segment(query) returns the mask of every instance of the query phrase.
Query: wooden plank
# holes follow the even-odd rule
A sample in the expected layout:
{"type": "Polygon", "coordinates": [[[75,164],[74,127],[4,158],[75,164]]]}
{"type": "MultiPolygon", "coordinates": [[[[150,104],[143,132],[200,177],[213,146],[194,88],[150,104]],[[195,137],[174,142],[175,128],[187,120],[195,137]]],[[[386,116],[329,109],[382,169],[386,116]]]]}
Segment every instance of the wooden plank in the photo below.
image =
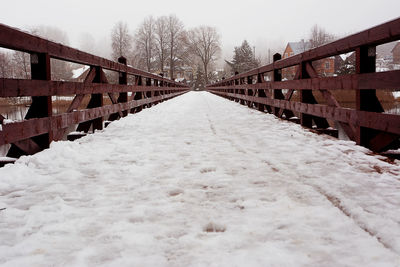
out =
{"type": "MultiPolygon", "coordinates": [[[[325,89],[321,89],[319,90],[329,106],[338,107],[340,107],[340,105],[336,99],[334,97],[331,92],[325,89]]],[[[356,128],[353,126],[349,124],[341,122],[339,122],[339,123],[345,132],[349,139],[354,140],[355,140],[356,134],[356,128]]],[[[306,63],[306,69],[311,78],[317,78],[318,74],[317,73],[312,65],[308,63],[307,65],[306,63]]]]}
{"type": "Polygon", "coordinates": [[[391,114],[380,113],[365,111],[359,111],[352,109],[338,107],[334,107],[318,104],[310,104],[274,99],[246,96],[239,94],[211,91],[215,94],[236,98],[272,106],[291,110],[295,112],[305,113],[316,116],[343,122],[354,125],[359,125],[363,127],[374,129],[400,135],[400,116],[391,114]]]}
{"type": "Polygon", "coordinates": [[[323,89],[328,90],[360,90],[369,89],[398,90],[400,83],[400,70],[374,73],[352,74],[333,77],[322,77],[297,80],[291,80],[279,82],[271,82],[259,83],[252,85],[244,85],[240,86],[234,85],[226,85],[220,86],[212,85],[207,87],[208,90],[214,90],[235,89],[241,87],[248,89],[283,89],[306,90],[319,90],[323,89]]]}
{"type": "Polygon", "coordinates": [[[82,64],[101,67],[105,69],[122,72],[125,72],[132,75],[140,75],[145,77],[164,81],[167,84],[179,87],[185,87],[185,85],[173,81],[154,74],[150,73],[103,58],[54,42],[33,35],[8,26],[0,23],[0,47],[16,50],[29,53],[47,53],[53,58],[72,62],[82,64]]]}
{"type": "MultiPolygon", "coordinates": [[[[368,147],[372,150],[377,152],[381,152],[391,148],[390,146],[395,142],[399,143],[400,139],[400,135],[393,134],[384,132],[379,132],[378,134],[369,141],[368,147]]],[[[394,147],[395,149],[399,147],[394,147]]]]}
{"type": "MultiPolygon", "coordinates": [[[[400,40],[400,18],[393,20],[385,23],[363,31],[313,49],[309,50],[297,55],[277,61],[271,64],[254,69],[229,78],[223,81],[226,82],[251,75],[255,75],[258,73],[264,73],[276,69],[280,69],[300,64],[306,61],[315,61],[320,59],[353,51],[360,46],[369,46],[373,45],[375,46],[393,41],[400,40]]],[[[223,82],[218,82],[213,85],[219,85],[223,82]]]]}
{"type": "Polygon", "coordinates": [[[181,91],[187,90],[187,87],[165,87],[151,86],[129,85],[108,84],[90,83],[85,84],[80,82],[49,81],[14,79],[10,79],[0,78],[0,97],[12,97],[35,96],[63,96],[81,94],[115,93],[128,92],[135,92],[158,91],[162,90],[181,91]]]}
{"type": "MultiPolygon", "coordinates": [[[[294,90],[293,89],[289,89],[289,90],[282,99],[284,99],[289,102],[294,92],[294,90]]],[[[300,74],[301,68],[297,68],[296,74],[295,75],[294,80],[298,80],[300,78],[300,74]]],[[[277,117],[280,119],[285,111],[284,109],[280,109],[278,113],[277,112],[277,117]]],[[[286,118],[289,119],[289,118],[294,116],[293,112],[289,111],[291,112],[286,111],[286,118]]]]}

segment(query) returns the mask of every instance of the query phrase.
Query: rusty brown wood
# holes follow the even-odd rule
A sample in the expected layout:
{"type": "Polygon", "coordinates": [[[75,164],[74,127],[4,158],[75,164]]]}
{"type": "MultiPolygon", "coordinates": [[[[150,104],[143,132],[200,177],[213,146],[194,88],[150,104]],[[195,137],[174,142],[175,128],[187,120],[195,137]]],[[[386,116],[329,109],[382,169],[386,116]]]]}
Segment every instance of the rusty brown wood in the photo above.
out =
{"type": "MultiPolygon", "coordinates": [[[[340,107],[340,105],[336,99],[334,97],[331,92],[325,89],[321,89],[319,90],[329,106],[338,107],[340,107]]],[[[355,140],[356,128],[351,125],[347,123],[339,122],[339,123],[345,132],[349,139],[354,141],[355,140]]],[[[308,73],[311,77],[312,78],[317,78],[318,76],[317,72],[315,70],[311,64],[307,64],[306,68],[308,73]]]]}
{"type": "Polygon", "coordinates": [[[175,91],[186,90],[186,87],[165,87],[149,86],[129,85],[107,84],[90,83],[86,84],[79,82],[49,81],[14,79],[10,79],[0,78],[0,97],[12,97],[35,96],[65,96],[79,94],[85,94],[106,93],[111,92],[115,93],[128,92],[143,92],[150,91],[171,90],[175,91]]]}
{"type": "Polygon", "coordinates": [[[380,72],[376,73],[354,74],[332,77],[327,77],[313,78],[298,80],[291,80],[279,82],[266,82],[249,85],[243,85],[239,86],[235,85],[228,85],[218,86],[215,84],[208,86],[207,89],[223,90],[224,89],[236,89],[243,88],[259,90],[274,89],[283,89],[306,90],[319,90],[323,89],[328,90],[363,90],[367,89],[388,90],[395,90],[399,89],[400,79],[400,70],[393,70],[395,71],[380,72]]]}
{"type": "MultiPolygon", "coordinates": [[[[127,73],[121,72],[119,74],[119,84],[122,85],[126,86],[128,83],[128,78],[127,73]]],[[[128,101],[128,96],[127,92],[120,92],[117,100],[119,104],[120,103],[124,103],[128,101]]],[[[119,59],[118,57],[118,62],[122,64],[127,65],[127,59],[124,57],[120,57],[119,59]]],[[[122,114],[123,116],[127,116],[128,112],[127,111],[123,111],[122,114]]],[[[158,80],[155,80],[155,86],[158,86],[158,80]]],[[[109,120],[113,119],[111,114],[109,120]]]]}
{"type": "Polygon", "coordinates": [[[138,75],[149,78],[161,80],[168,84],[180,87],[185,87],[184,85],[138,69],[103,58],[54,42],[33,35],[8,26],[0,23],[0,47],[31,53],[47,53],[53,58],[77,63],[87,65],[101,67],[105,69],[121,72],[125,72],[131,75],[138,75]]]}
{"type": "Polygon", "coordinates": [[[43,149],[38,146],[32,139],[27,139],[19,141],[13,143],[13,144],[25,153],[29,155],[30,155],[34,154],[43,150],[43,149]]]}
{"type": "Polygon", "coordinates": [[[276,69],[280,69],[300,64],[302,62],[313,61],[332,56],[350,52],[361,46],[369,46],[373,45],[375,46],[379,45],[400,39],[400,18],[399,18],[349,36],[330,43],[310,50],[294,56],[274,62],[274,63],[245,72],[217,83],[214,85],[219,85],[226,82],[244,77],[272,71],[276,69]]]}
{"type": "MultiPolygon", "coordinates": [[[[95,130],[102,130],[103,128],[103,117],[101,116],[89,121],[86,121],[79,124],[76,130],[79,132],[83,131],[83,132],[87,133],[89,130],[91,126],[94,133],[95,130]]],[[[104,100],[103,98],[103,94],[91,94],[89,102],[87,106],[88,109],[96,108],[98,107],[102,107],[103,105],[104,100]]],[[[100,67],[91,67],[91,69],[94,69],[96,74],[93,80],[93,83],[100,83],[107,84],[108,82],[105,76],[105,74],[102,68],[100,67]]]]}
{"type": "MultiPolygon", "coordinates": [[[[289,89],[287,93],[285,95],[283,99],[287,100],[285,101],[290,101],[291,98],[294,92],[294,89],[289,89]]],[[[297,68],[296,74],[295,75],[294,80],[298,80],[300,77],[300,68],[297,68]]],[[[280,119],[285,111],[286,110],[280,109],[277,115],[278,119],[279,117],[280,119]]],[[[286,112],[290,114],[286,114],[286,118],[288,119],[294,115],[290,110],[291,114],[287,111],[286,112]]]]}
{"type": "Polygon", "coordinates": [[[251,101],[272,106],[291,110],[296,112],[305,113],[315,116],[321,117],[360,126],[400,135],[400,116],[391,114],[380,113],[365,111],[359,111],[346,108],[334,107],[318,104],[311,104],[274,99],[253,97],[239,94],[211,91],[218,95],[222,95],[244,100],[247,101],[251,101]]]}
{"type": "MultiPolygon", "coordinates": [[[[69,113],[75,110],[79,107],[83,100],[85,95],[83,94],[77,94],[74,98],[67,110],[66,112],[69,113]]],[[[83,82],[83,84],[87,85],[92,83],[96,75],[96,69],[91,67],[88,73],[83,82]]],[[[67,130],[68,129],[55,129],[54,132],[54,140],[58,141],[62,139],[65,134],[67,130]]]]}
{"type": "Polygon", "coordinates": [[[372,118],[360,117],[356,121],[337,119],[338,115],[334,116],[350,138],[360,144],[376,151],[381,151],[394,146],[399,146],[399,134],[391,132],[384,127],[373,126],[372,121],[378,125],[383,124],[374,118],[384,118],[386,124],[390,119],[395,126],[398,121],[399,115],[394,115],[378,114],[384,111],[380,102],[376,96],[376,90],[398,90],[400,86],[400,70],[375,73],[376,45],[400,39],[399,31],[400,19],[393,21],[342,39],[326,45],[283,60],[274,60],[274,63],[232,77],[223,81],[207,86],[208,90],[242,103],[256,103],[257,106],[261,106],[262,101],[273,104],[276,116],[282,116],[284,107],[300,113],[302,126],[311,127],[313,120],[319,129],[329,127],[327,119],[332,119],[332,116],[326,117],[322,111],[318,111],[323,105],[319,106],[311,90],[319,90],[329,106],[337,108],[336,110],[341,110],[340,106],[330,91],[337,90],[356,90],[357,110],[351,110],[346,113],[354,112],[358,115],[372,116],[372,118]],[[333,77],[319,77],[311,65],[312,61],[351,51],[356,51],[356,74],[333,77]],[[298,65],[302,71],[301,80],[281,81],[275,78],[282,68],[288,67],[298,65]],[[252,75],[263,76],[267,72],[274,72],[274,78],[272,82],[259,82],[255,84],[240,82],[245,78],[252,75]],[[287,104],[283,106],[261,94],[266,90],[273,90],[274,100],[285,100],[287,104]],[[289,101],[294,90],[299,90],[301,103],[293,103],[289,101]],[[259,101],[254,101],[251,97],[255,94],[248,94],[244,96],[243,91],[252,91],[258,91],[259,101]],[[280,89],[290,89],[284,98],[280,89]],[[365,111],[370,113],[361,113],[365,111]]]}
{"type": "MultiPolygon", "coordinates": [[[[187,86],[162,77],[127,66],[126,59],[120,58],[118,63],[65,46],[4,25],[0,23],[0,47],[26,52],[31,54],[31,66],[32,80],[10,79],[0,79],[0,97],[12,97],[31,96],[33,101],[24,121],[2,125],[2,131],[0,131],[0,144],[12,144],[9,156],[17,157],[22,154],[32,154],[48,146],[52,139],[58,140],[64,135],[65,129],[72,125],[80,124],[81,130],[88,131],[87,126],[93,125],[94,129],[102,129],[102,118],[107,115],[116,114],[120,117],[126,116],[129,110],[139,110],[146,104],[149,108],[154,101],[157,103],[188,91],[187,86]],[[89,65],[91,69],[88,73],[84,82],[73,82],[51,81],[50,72],[50,58],[89,65]],[[75,96],[66,113],[52,117],[51,108],[53,95],[75,96]],[[103,69],[120,72],[120,85],[112,85],[108,83],[103,69]],[[85,95],[92,95],[86,110],[77,110],[85,95]],[[103,96],[106,92],[111,99],[112,105],[102,107],[103,96]],[[136,81],[135,85],[127,86],[127,75],[133,75],[136,81]],[[135,100],[128,102],[128,92],[133,92],[135,100]],[[142,79],[146,79],[146,86],[142,84],[142,79]]],[[[1,124],[4,117],[0,117],[1,124]]]]}

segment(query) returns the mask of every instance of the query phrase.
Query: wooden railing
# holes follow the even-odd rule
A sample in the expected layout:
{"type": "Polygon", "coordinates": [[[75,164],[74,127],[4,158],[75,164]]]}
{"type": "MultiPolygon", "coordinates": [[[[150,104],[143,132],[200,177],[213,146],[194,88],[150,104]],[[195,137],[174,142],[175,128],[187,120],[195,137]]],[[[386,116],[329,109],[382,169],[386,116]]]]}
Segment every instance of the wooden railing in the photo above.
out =
{"type": "Polygon", "coordinates": [[[302,126],[328,132],[332,129],[332,121],[337,122],[351,140],[374,151],[381,151],[399,147],[400,127],[400,115],[386,114],[384,109],[376,94],[376,90],[400,90],[400,70],[376,72],[376,46],[400,39],[400,18],[389,22],[288,58],[282,60],[280,54],[275,54],[273,63],[232,77],[207,86],[208,91],[248,106],[272,113],[279,117],[288,119],[298,116],[302,126]],[[332,77],[320,77],[313,66],[313,62],[319,60],[354,51],[356,60],[355,67],[355,74],[351,74],[332,77]],[[340,106],[333,93],[336,90],[350,90],[355,91],[355,108],[345,108],[340,106]],[[298,69],[293,80],[282,81],[282,70],[294,66],[298,69]],[[324,103],[318,103],[313,93],[317,92],[321,95],[324,103]],[[297,96],[298,100],[294,102],[293,95],[297,96]]]}
{"type": "Polygon", "coordinates": [[[24,120],[5,124],[5,119],[0,113],[0,146],[7,144],[12,144],[8,153],[8,157],[18,157],[25,154],[32,154],[47,148],[52,141],[62,139],[70,128],[77,124],[76,131],[86,133],[90,130],[99,130],[103,128],[103,120],[105,116],[110,121],[141,111],[144,107],[148,107],[186,92],[190,89],[185,85],[127,66],[125,58],[121,57],[118,63],[53,42],[0,24],[0,47],[30,53],[31,69],[31,80],[0,78],[0,98],[15,97],[32,97],[32,102],[24,120]],[[51,81],[51,58],[91,66],[83,82],[51,81]],[[65,113],[56,115],[52,114],[52,96],[72,96],[73,99],[65,113]],[[119,73],[119,84],[109,84],[105,74],[104,70],[109,70],[119,73]],[[90,99],[86,109],[79,110],[85,95],[89,95],[90,99]],[[111,104],[103,106],[103,94],[108,94],[111,104]],[[128,77],[134,82],[128,86],[128,77]]]}

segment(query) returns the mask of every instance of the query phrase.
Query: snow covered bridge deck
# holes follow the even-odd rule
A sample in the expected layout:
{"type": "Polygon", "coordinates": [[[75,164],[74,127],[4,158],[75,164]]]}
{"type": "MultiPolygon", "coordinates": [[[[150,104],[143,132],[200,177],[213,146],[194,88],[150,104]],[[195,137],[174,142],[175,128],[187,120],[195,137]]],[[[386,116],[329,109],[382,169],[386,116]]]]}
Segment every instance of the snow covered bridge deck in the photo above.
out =
{"type": "Polygon", "coordinates": [[[381,156],[370,156],[368,150],[353,143],[311,133],[297,125],[278,120],[274,116],[253,110],[206,92],[191,92],[115,122],[106,129],[73,142],[54,142],[50,148],[35,155],[21,158],[13,165],[8,165],[0,170],[0,266],[11,266],[210,266],[398,266],[400,262],[400,165],[398,161],[393,164],[386,163],[381,156]]]}

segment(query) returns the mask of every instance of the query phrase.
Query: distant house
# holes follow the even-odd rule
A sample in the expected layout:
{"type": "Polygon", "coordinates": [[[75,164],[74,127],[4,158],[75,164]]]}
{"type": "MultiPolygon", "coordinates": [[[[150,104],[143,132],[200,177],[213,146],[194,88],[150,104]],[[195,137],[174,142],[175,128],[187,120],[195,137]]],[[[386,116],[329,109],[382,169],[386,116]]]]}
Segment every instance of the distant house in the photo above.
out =
{"type": "MultiPolygon", "coordinates": [[[[317,73],[321,76],[333,76],[338,68],[334,67],[339,63],[340,59],[335,57],[331,57],[312,62],[313,66],[317,73]]],[[[299,42],[289,42],[286,47],[283,54],[283,58],[287,58],[304,52],[311,49],[311,43],[302,40],[299,42]]],[[[290,80],[294,78],[297,70],[297,65],[292,67],[286,68],[282,70],[282,78],[290,80]]]]}
{"type": "MultiPolygon", "coordinates": [[[[179,80],[180,81],[192,81],[193,79],[193,74],[194,76],[193,70],[190,66],[184,65],[180,65],[179,67],[178,65],[174,72],[174,78],[179,80]]],[[[170,78],[170,68],[167,64],[167,66],[164,66],[164,70],[163,75],[164,78],[170,78]]],[[[156,73],[161,73],[161,70],[157,70],[156,73]]]]}
{"type": "Polygon", "coordinates": [[[392,51],[393,59],[393,63],[396,64],[400,64],[400,42],[398,42],[392,50],[391,53],[392,51]]]}

